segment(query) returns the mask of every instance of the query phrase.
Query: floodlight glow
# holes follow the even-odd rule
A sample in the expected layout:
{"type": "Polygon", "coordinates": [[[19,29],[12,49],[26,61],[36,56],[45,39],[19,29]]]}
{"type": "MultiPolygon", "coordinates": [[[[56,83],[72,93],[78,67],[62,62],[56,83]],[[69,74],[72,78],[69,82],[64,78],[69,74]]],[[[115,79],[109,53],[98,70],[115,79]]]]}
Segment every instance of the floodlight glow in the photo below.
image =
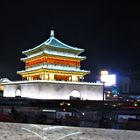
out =
{"type": "Polygon", "coordinates": [[[84,116],[85,114],[83,111],[82,115],[84,116]]]}
{"type": "Polygon", "coordinates": [[[112,74],[113,75],[101,75],[101,81],[105,83],[105,86],[111,86],[116,84],[116,75],[112,74]]]}
{"type": "Polygon", "coordinates": [[[101,71],[101,75],[108,75],[108,71],[101,71]]]}
{"type": "Polygon", "coordinates": [[[102,82],[105,82],[106,84],[108,76],[109,75],[101,75],[101,78],[100,78],[102,82]]]}
{"type": "Polygon", "coordinates": [[[107,97],[110,97],[110,94],[107,94],[107,97]]]}

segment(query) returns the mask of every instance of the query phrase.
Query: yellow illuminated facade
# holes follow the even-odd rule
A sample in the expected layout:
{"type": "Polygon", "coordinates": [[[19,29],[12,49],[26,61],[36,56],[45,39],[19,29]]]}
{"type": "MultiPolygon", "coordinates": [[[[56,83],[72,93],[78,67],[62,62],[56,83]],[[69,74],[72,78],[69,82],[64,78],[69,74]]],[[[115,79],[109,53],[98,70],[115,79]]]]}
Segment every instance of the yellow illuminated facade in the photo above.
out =
{"type": "Polygon", "coordinates": [[[82,79],[83,79],[85,75],[90,73],[89,71],[81,70],[80,67],[80,62],[85,59],[87,58],[83,56],[80,56],[78,55],[84,51],[84,49],[82,49],[70,46],[63,43],[54,37],[54,31],[51,31],[51,34],[49,39],[40,45],[32,49],[27,50],[22,52],[26,57],[21,59],[25,64],[25,70],[20,71],[16,72],[21,75],[23,80],[41,80],[60,81],[66,81],[79,82],[81,78],[82,79]]]}
{"type": "Polygon", "coordinates": [[[4,87],[1,83],[0,86],[0,91],[4,91],[4,87]]]}

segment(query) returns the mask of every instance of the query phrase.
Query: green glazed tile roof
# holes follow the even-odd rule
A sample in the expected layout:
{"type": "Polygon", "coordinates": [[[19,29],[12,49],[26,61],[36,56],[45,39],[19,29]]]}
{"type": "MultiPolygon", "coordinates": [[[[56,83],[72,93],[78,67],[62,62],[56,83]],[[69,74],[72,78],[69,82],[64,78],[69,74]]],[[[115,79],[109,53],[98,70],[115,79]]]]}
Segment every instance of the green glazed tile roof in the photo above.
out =
{"type": "Polygon", "coordinates": [[[78,48],[67,45],[57,39],[53,36],[52,36],[44,43],[47,45],[53,46],[58,48],[71,49],[76,50],[83,51],[83,49],[78,48]]]}
{"type": "Polygon", "coordinates": [[[56,38],[54,36],[54,32],[53,34],[51,30],[50,38],[48,39],[46,39],[48,40],[44,42],[36,47],[33,48],[25,51],[23,51],[23,54],[27,52],[33,51],[34,50],[40,48],[45,45],[51,46],[62,49],[72,50],[80,52],[83,52],[85,50],[80,48],[70,46],[62,42],[56,38]]]}

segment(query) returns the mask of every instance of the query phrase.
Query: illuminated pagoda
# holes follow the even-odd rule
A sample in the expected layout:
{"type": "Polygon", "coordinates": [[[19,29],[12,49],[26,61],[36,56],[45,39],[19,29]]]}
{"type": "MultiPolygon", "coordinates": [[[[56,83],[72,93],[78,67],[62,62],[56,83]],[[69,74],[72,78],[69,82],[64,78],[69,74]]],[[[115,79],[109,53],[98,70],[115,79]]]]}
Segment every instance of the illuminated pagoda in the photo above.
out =
{"type": "Polygon", "coordinates": [[[16,72],[22,76],[22,80],[30,80],[28,81],[35,80],[39,80],[58,81],[64,81],[79,82],[81,78],[82,79],[83,79],[85,75],[90,73],[90,71],[81,70],[80,67],[80,63],[81,61],[86,59],[86,57],[84,56],[79,56],[80,53],[84,52],[84,49],[82,49],[70,46],[63,43],[57,39],[55,38],[53,29],[52,31],[51,29],[50,37],[48,40],[36,47],[32,49],[27,50],[22,52],[27,57],[21,59],[25,64],[25,70],[20,71],[16,72]]]}
{"type": "Polygon", "coordinates": [[[86,57],[84,56],[80,56],[81,53],[85,51],[82,49],[70,46],[63,43],[57,39],[56,39],[54,35],[54,31],[51,31],[50,38],[43,43],[36,47],[22,52],[27,57],[21,59],[25,64],[25,70],[19,71],[16,72],[22,76],[22,80],[20,81],[13,81],[0,84],[4,87],[3,96],[6,97],[22,97],[35,99],[68,100],[74,99],[87,100],[102,100],[103,98],[103,84],[98,83],[82,82],[81,82],[85,75],[90,73],[90,71],[83,70],[79,69],[81,68],[81,61],[86,59],[86,57]]]}

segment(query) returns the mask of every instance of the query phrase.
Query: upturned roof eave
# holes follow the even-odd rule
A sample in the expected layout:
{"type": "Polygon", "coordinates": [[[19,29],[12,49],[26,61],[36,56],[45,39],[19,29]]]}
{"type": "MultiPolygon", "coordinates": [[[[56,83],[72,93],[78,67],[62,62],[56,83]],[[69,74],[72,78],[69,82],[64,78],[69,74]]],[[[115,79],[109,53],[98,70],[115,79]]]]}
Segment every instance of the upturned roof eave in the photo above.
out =
{"type": "Polygon", "coordinates": [[[25,50],[27,51],[22,51],[22,54],[27,55],[29,55],[27,54],[37,49],[41,49],[39,48],[44,47],[45,44],[43,43],[31,49],[25,50]]]}
{"type": "Polygon", "coordinates": [[[59,47],[65,49],[69,49],[78,51],[82,51],[81,52],[85,50],[80,48],[74,47],[73,47],[62,42],[53,36],[54,37],[50,37],[46,42],[43,42],[47,45],[48,45],[59,48],[59,47]],[[59,44],[58,45],[54,45],[54,44],[55,43],[59,44]],[[54,43],[53,43],[53,42],[54,42],[54,43]]]}
{"type": "Polygon", "coordinates": [[[36,57],[38,57],[44,54],[52,55],[53,56],[57,56],[71,58],[76,59],[85,60],[86,58],[86,56],[75,56],[77,57],[73,56],[69,56],[56,54],[51,54],[50,52],[50,54],[43,52],[37,55],[33,55],[35,56],[22,58],[20,60],[24,62],[24,61],[35,58],[36,57]]]}
{"type": "Polygon", "coordinates": [[[48,46],[60,49],[69,50],[77,51],[78,53],[79,54],[85,51],[84,50],[84,49],[79,48],[75,47],[73,47],[64,43],[60,41],[54,37],[50,37],[48,40],[35,47],[31,49],[25,50],[27,51],[22,51],[22,54],[27,55],[29,54],[27,53],[31,53],[31,52],[41,48],[41,47],[48,46]],[[53,45],[52,40],[53,42],[53,40],[59,44],[57,45],[53,45]],[[64,46],[65,47],[60,47],[60,46],[64,46]]]}
{"type": "Polygon", "coordinates": [[[85,74],[89,74],[90,72],[91,71],[84,70],[80,70],[74,71],[76,70],[66,70],[60,69],[46,68],[36,68],[38,69],[28,70],[17,71],[17,75],[18,74],[26,73],[38,70],[50,70],[59,71],[72,72],[76,72],[85,74]]]}

